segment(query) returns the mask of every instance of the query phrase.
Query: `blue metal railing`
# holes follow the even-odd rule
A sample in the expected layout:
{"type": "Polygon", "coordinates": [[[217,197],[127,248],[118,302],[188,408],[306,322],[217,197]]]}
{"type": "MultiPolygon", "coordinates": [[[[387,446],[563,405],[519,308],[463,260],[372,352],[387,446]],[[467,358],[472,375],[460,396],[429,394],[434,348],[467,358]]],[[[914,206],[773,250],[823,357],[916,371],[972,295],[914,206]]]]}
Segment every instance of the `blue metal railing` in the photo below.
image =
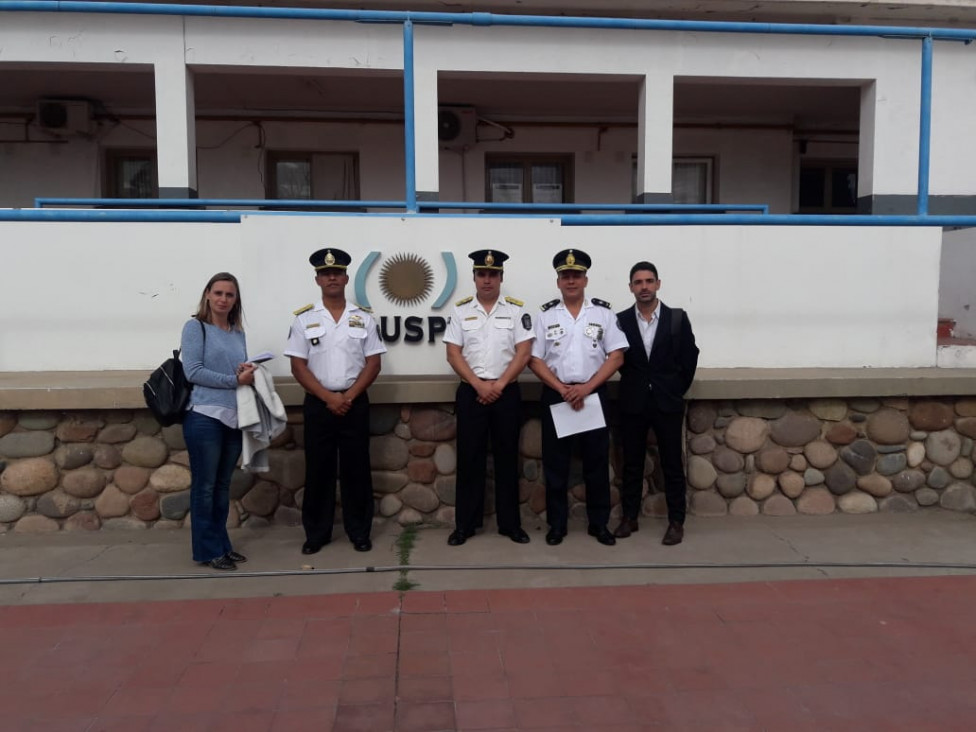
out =
{"type": "Polygon", "coordinates": [[[407,207],[404,201],[325,200],[319,201],[303,199],[193,199],[189,198],[179,199],[157,198],[151,199],[109,198],[37,197],[34,203],[36,208],[44,208],[52,206],[65,206],[106,207],[132,209],[139,208],[178,208],[182,209],[218,207],[231,208],[253,207],[283,209],[362,208],[382,208],[401,209],[407,207]]]}
{"type": "Polygon", "coordinates": [[[405,193],[407,213],[417,213],[416,170],[415,130],[414,45],[413,23],[409,20],[403,23],[404,91],[404,123],[405,145],[405,193]]]}
{"type": "Polygon", "coordinates": [[[480,12],[459,13],[308,8],[165,4],[55,0],[7,0],[0,5],[2,11],[65,12],[222,17],[324,20],[364,22],[486,26],[522,26],[603,29],[616,29],[768,34],[879,37],[893,39],[921,39],[929,37],[938,40],[970,42],[976,39],[976,29],[959,29],[887,26],[769,23],[563,16],[511,15],[480,12]]]}
{"type": "MultiPolygon", "coordinates": [[[[932,44],[934,40],[971,42],[976,39],[976,30],[914,27],[768,23],[581,17],[392,11],[344,10],[318,8],[294,8],[69,1],[65,0],[8,0],[0,4],[1,11],[63,12],[221,17],[295,19],[395,23],[403,23],[403,53],[405,108],[405,210],[412,215],[428,208],[500,208],[533,211],[527,204],[482,205],[459,202],[417,202],[416,187],[413,27],[415,23],[426,24],[488,26],[521,26],[601,29],[869,37],[892,39],[920,39],[922,43],[917,203],[917,217],[927,217],[928,205],[931,123],[932,44]]],[[[343,206],[399,208],[399,202],[369,202],[342,202],[343,206]]],[[[625,205],[602,208],[572,205],[574,210],[642,210],[625,205]]],[[[933,226],[935,218],[967,221],[963,224],[943,224],[971,226],[976,217],[931,217],[933,226]]],[[[868,220],[879,224],[884,220],[913,221],[915,217],[872,217],[868,220]]],[[[624,218],[621,223],[636,224],[645,222],[645,218],[635,215],[624,218]]],[[[321,208],[324,202],[304,202],[294,208],[321,208]]],[[[832,225],[828,216],[800,217],[832,225]]],[[[267,203],[238,203],[222,204],[267,206],[267,203]]],[[[659,216],[645,223],[668,223],[659,216]]],[[[107,199],[86,205],[110,205],[107,199]]],[[[579,215],[574,220],[582,226],[586,216],[579,215]]],[[[757,224],[760,217],[750,217],[746,223],[757,224]]],[[[605,215],[602,223],[609,223],[614,217],[605,215]]],[[[852,224],[855,217],[840,217],[852,224]]],[[[548,210],[561,210],[550,206],[542,206],[548,210]]],[[[716,215],[723,218],[736,215],[716,215]]]]}
{"type": "MultiPolygon", "coordinates": [[[[733,226],[749,225],[780,226],[871,226],[976,228],[976,216],[936,215],[771,215],[734,213],[724,214],[690,213],[628,214],[516,213],[515,212],[474,214],[482,218],[534,218],[557,219],[565,226],[636,226],[651,225],[674,226],[686,225],[733,226]]],[[[339,216],[404,217],[403,213],[371,213],[250,211],[83,209],[39,209],[0,209],[0,221],[117,222],[187,222],[239,223],[242,215],[281,215],[313,213],[320,216],[339,216]]],[[[411,215],[417,218],[470,218],[472,214],[442,214],[421,212],[411,215]]]]}
{"type": "Polygon", "coordinates": [[[931,36],[923,38],[921,63],[919,144],[918,167],[917,202],[917,212],[920,217],[928,213],[929,176],[930,156],[931,128],[931,100],[933,40],[931,36]]]}
{"type": "MultiPolygon", "coordinates": [[[[264,210],[299,209],[313,212],[320,209],[381,208],[410,210],[410,201],[387,201],[275,199],[162,199],[39,197],[34,199],[36,209],[54,206],[89,206],[128,209],[199,209],[217,207],[227,208],[258,207],[264,210]]],[[[513,209],[544,212],[617,211],[646,212],[750,212],[768,214],[768,206],[764,204],[612,204],[604,203],[518,204],[487,202],[425,201],[419,202],[414,200],[414,210],[457,209],[473,209],[509,212],[513,209]]]]}

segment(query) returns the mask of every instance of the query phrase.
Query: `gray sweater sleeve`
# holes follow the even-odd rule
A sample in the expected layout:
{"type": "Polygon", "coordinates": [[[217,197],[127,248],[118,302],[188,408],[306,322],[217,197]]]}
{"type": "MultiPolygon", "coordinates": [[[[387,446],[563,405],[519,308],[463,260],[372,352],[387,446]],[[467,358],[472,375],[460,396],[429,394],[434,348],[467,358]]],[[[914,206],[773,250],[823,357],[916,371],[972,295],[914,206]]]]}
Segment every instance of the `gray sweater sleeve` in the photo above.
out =
{"type": "Polygon", "coordinates": [[[204,363],[205,347],[204,327],[201,321],[191,318],[183,327],[181,342],[182,353],[181,358],[186,376],[190,383],[213,388],[230,389],[237,389],[237,378],[236,373],[223,373],[206,368],[204,363]]]}

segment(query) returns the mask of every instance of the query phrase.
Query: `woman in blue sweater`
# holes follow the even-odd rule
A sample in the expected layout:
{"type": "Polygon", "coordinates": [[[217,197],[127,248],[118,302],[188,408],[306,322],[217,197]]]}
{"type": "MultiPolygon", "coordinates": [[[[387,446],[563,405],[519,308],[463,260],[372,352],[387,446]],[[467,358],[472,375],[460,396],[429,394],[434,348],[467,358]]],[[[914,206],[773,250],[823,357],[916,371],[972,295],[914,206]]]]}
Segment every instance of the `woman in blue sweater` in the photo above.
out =
{"type": "Polygon", "coordinates": [[[242,432],[238,429],[236,386],[253,384],[254,365],[246,362],[246,348],[242,322],[242,306],[237,278],[230,273],[222,272],[211,277],[203,292],[197,313],[184,325],[181,340],[184,371],[193,386],[188,410],[183,423],[183,432],[189,456],[191,473],[191,527],[193,560],[219,570],[234,570],[247,558],[233,550],[226,528],[229,507],[231,478],[242,450],[242,432]]]}

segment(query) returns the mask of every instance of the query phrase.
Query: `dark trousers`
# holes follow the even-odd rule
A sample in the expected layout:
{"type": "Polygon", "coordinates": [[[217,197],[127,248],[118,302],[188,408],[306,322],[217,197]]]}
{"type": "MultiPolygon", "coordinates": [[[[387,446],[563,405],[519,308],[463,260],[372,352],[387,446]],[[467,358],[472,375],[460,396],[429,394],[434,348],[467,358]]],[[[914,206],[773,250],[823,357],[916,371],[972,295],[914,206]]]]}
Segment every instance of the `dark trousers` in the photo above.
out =
{"type": "Polygon", "coordinates": [[[374,509],[369,450],[369,402],[367,394],[363,394],[355,400],[349,412],[343,416],[335,416],[318,397],[307,394],[304,403],[305,466],[306,470],[302,517],[307,541],[317,544],[324,544],[331,540],[335,515],[337,471],[339,475],[343,521],[347,536],[353,541],[369,537],[374,509]]]}
{"type": "Polygon", "coordinates": [[[647,444],[648,429],[652,429],[656,435],[662,469],[665,481],[665,492],[669,521],[680,524],[684,523],[686,511],[686,484],[682,456],[682,432],[684,412],[664,413],[649,404],[640,414],[620,414],[623,467],[621,495],[623,516],[628,519],[637,519],[640,514],[640,509],[647,444]]]}
{"type": "MultiPolygon", "coordinates": [[[[547,522],[552,530],[566,533],[568,520],[568,486],[572,448],[575,441],[579,441],[582,460],[588,521],[590,525],[604,527],[609,519],[610,505],[609,456],[609,431],[607,427],[562,438],[557,438],[549,406],[563,401],[561,395],[544,385],[541,400],[545,408],[542,421],[543,470],[546,486],[546,504],[547,522]]],[[[606,403],[605,386],[597,391],[606,416],[606,403]]]]}
{"type": "Polygon", "coordinates": [[[190,505],[192,554],[194,561],[205,562],[222,556],[233,549],[226,527],[230,502],[230,484],[235,467],[242,450],[242,434],[240,430],[230,428],[218,420],[195,411],[188,411],[183,422],[183,433],[190,463],[191,475],[190,505]]]}
{"type": "Polygon", "coordinates": [[[457,440],[458,457],[456,491],[456,529],[469,534],[482,525],[484,508],[488,443],[490,437],[495,473],[495,497],[496,515],[499,531],[510,532],[520,528],[518,479],[518,448],[520,424],[520,389],[518,383],[510,383],[497,401],[488,405],[478,403],[476,390],[467,383],[460,383],[456,393],[457,440]]]}

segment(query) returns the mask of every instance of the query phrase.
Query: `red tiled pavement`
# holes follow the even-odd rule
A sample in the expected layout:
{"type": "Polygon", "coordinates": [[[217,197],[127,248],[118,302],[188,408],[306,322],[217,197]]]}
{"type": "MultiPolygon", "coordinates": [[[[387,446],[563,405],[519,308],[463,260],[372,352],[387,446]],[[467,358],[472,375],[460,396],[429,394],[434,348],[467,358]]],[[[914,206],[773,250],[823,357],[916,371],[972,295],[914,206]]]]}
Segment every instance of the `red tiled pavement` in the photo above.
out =
{"type": "Polygon", "coordinates": [[[609,730],[613,732],[644,730],[971,730],[976,709],[976,577],[831,580],[732,584],[411,593],[109,604],[0,607],[0,730],[142,731],[383,732],[435,732],[439,730],[609,730]]]}

